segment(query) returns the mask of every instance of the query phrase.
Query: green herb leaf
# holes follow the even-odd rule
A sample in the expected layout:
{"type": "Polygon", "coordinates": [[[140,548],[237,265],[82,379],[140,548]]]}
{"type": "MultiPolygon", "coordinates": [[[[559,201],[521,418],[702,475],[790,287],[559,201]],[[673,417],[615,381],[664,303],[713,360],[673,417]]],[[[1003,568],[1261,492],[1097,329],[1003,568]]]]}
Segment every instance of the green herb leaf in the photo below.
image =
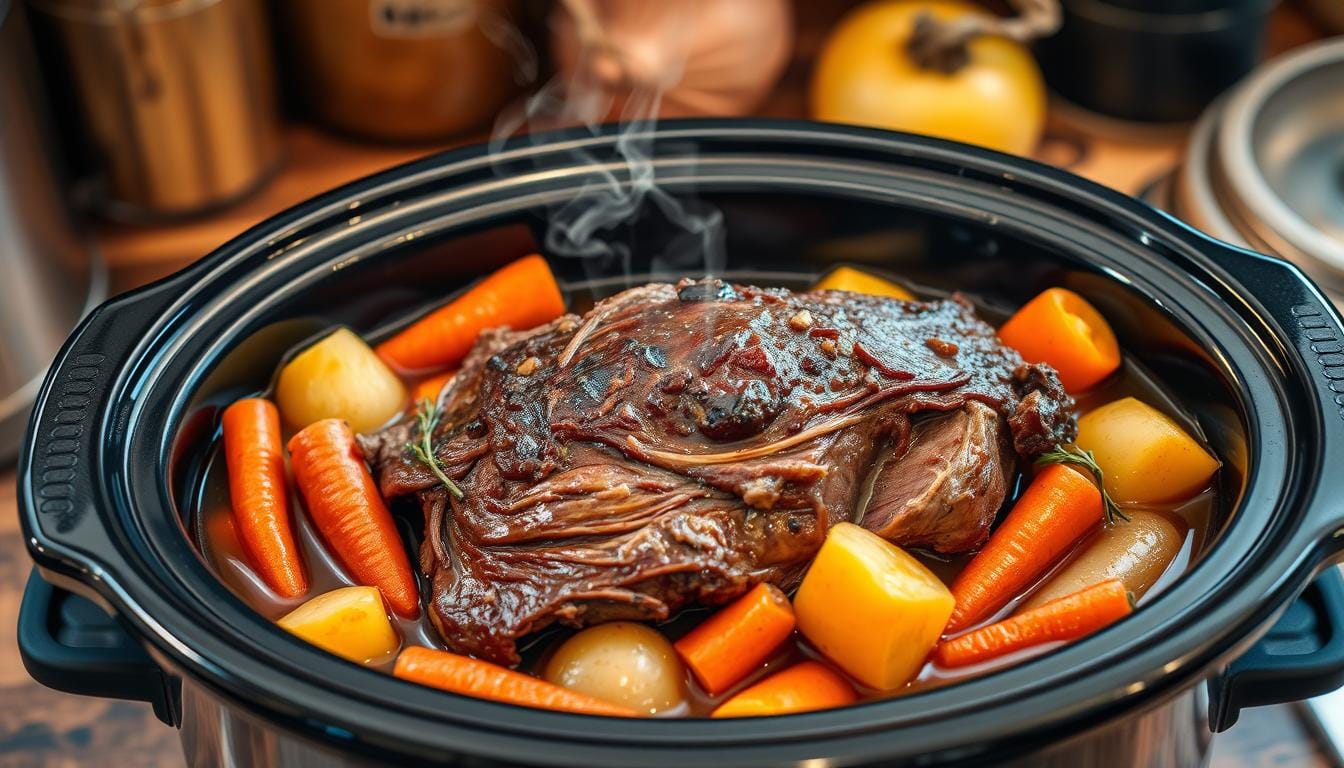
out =
{"type": "Polygon", "coordinates": [[[408,443],[406,447],[414,455],[416,459],[426,466],[457,500],[464,499],[464,493],[456,483],[445,474],[433,452],[432,443],[432,435],[442,415],[441,407],[427,399],[422,399],[417,405],[417,430],[419,434],[418,442],[408,443]]]}
{"type": "Polygon", "coordinates": [[[1128,521],[1130,519],[1105,489],[1103,471],[1097,462],[1092,452],[1065,445],[1059,445],[1054,449],[1039,456],[1035,461],[1035,466],[1041,467],[1053,464],[1061,464],[1078,466],[1084,468],[1093,476],[1095,484],[1101,493],[1108,524],[1114,524],[1118,520],[1128,521]]]}

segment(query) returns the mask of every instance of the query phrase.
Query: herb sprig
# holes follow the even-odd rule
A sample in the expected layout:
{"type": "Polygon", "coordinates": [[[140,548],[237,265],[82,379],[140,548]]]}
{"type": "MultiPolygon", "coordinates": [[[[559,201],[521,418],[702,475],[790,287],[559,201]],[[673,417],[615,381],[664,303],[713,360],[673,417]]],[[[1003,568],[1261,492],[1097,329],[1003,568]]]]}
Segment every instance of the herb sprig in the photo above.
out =
{"type": "Polygon", "coordinates": [[[464,494],[460,487],[444,472],[433,452],[432,435],[442,415],[441,407],[428,399],[423,399],[418,402],[416,415],[419,438],[418,442],[408,442],[406,447],[418,461],[425,465],[456,499],[460,500],[464,498],[464,494]]]}
{"type": "Polygon", "coordinates": [[[1106,524],[1115,524],[1117,519],[1126,521],[1130,519],[1105,489],[1103,471],[1091,451],[1065,445],[1059,445],[1054,449],[1040,455],[1035,461],[1036,468],[1054,464],[1060,464],[1077,466],[1086,470],[1093,476],[1095,484],[1101,493],[1106,516],[1106,524]]]}

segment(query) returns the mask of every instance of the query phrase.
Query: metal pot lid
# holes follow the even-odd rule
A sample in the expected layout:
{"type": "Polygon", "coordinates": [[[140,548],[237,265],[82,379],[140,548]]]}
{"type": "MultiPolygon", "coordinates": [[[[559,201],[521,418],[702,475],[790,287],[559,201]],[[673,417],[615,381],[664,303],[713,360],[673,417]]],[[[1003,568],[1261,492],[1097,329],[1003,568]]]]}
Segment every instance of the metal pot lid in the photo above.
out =
{"type": "Polygon", "coordinates": [[[1217,133],[1216,160],[1228,183],[1228,190],[1251,222],[1263,225],[1267,242],[1276,236],[1304,257],[1334,271],[1336,282],[1344,275],[1344,38],[1319,42],[1277,59],[1242,84],[1229,98],[1217,133]]]}

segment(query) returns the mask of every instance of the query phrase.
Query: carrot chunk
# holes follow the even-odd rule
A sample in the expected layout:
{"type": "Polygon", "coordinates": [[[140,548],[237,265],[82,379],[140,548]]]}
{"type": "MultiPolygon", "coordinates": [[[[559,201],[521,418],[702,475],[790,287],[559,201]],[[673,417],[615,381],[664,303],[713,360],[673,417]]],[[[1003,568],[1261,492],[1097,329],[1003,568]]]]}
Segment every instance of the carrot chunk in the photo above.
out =
{"type": "Polygon", "coordinates": [[[1070,641],[1095,632],[1130,614],[1134,608],[1123,583],[1118,579],[1111,579],[995,623],[941,643],[933,653],[934,662],[943,667],[960,667],[997,658],[1022,649],[1054,641],[1070,641]]]}
{"type": "Polygon", "coordinates": [[[857,697],[851,685],[841,676],[818,661],[806,661],[775,674],[733,696],[711,713],[713,718],[779,715],[845,706],[854,703],[857,697]]]}
{"type": "Polygon", "coordinates": [[[636,713],[628,708],[568,689],[528,675],[483,661],[448,652],[415,646],[404,649],[395,663],[394,675],[399,678],[447,691],[502,702],[547,709],[585,714],[634,717],[636,713]]]}
{"type": "Polygon", "coordinates": [[[795,624],[794,612],[786,596],[774,585],[762,583],[702,623],[675,643],[674,647],[701,684],[711,694],[717,694],[729,688],[762,664],[767,658],[793,631],[795,624]]]}
{"type": "Polygon", "coordinates": [[[1104,511],[1102,495],[1092,480],[1064,465],[1052,464],[1041,470],[984,547],[955,578],[951,591],[957,603],[944,632],[954,633],[980,622],[1002,608],[1059,562],[1078,539],[1101,522],[1104,511]]]}
{"type": "Polygon", "coordinates": [[[249,398],[232,403],[223,413],[223,439],[233,517],[237,533],[247,560],[268,588],[284,598],[297,598],[308,592],[308,583],[292,528],[286,484],[283,449],[278,410],[271,402],[258,398],[249,398]]]}
{"type": "Polygon", "coordinates": [[[1088,390],[1119,368],[1121,361],[1119,345],[1107,321],[1096,309],[1078,294],[1063,288],[1051,288],[1041,293],[1017,311],[999,330],[998,335],[1005,344],[1017,350],[1028,362],[1048,364],[1056,369],[1066,390],[1070,392],[1088,390]]]}
{"type": "Polygon", "coordinates": [[[474,344],[480,332],[489,328],[508,327],[514,330],[526,330],[559,317],[564,311],[563,297],[546,261],[538,255],[531,255],[513,262],[488,276],[457,299],[424,317],[376,348],[378,355],[393,368],[408,372],[457,366],[474,344]]]}
{"type": "Polygon", "coordinates": [[[458,370],[453,370],[431,376],[420,381],[413,387],[411,401],[413,407],[426,400],[432,403],[437,403],[443,390],[456,376],[458,370]]]}
{"type": "Polygon", "coordinates": [[[307,427],[295,435],[289,443],[294,474],[312,520],[345,568],[359,584],[377,587],[395,613],[408,618],[419,616],[418,588],[404,547],[388,510],[376,487],[348,425],[339,419],[324,419],[307,427]]]}

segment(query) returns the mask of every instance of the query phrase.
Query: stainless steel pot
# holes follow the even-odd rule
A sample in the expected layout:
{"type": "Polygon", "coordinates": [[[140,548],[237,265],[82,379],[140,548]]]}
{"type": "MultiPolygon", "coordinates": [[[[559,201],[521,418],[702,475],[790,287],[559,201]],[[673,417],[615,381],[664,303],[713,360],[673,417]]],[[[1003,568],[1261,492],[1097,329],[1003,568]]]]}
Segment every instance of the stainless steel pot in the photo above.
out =
{"type": "Polygon", "coordinates": [[[101,203],[109,215],[126,220],[192,214],[237,200],[265,181],[278,166],[281,154],[281,137],[270,46],[262,0],[29,0],[44,22],[54,28],[70,72],[69,94],[79,101],[80,113],[103,170],[101,203]]]}
{"type": "Polygon", "coordinates": [[[420,161],[329,193],[255,228],[176,277],[103,306],[75,333],[44,387],[19,472],[18,506],[41,573],[30,582],[20,619],[20,649],[35,678],[66,691],[149,699],[166,721],[180,726],[190,758],[198,765],[241,763],[659,766],[680,765],[956,765],[1018,761],[1024,765],[1199,766],[1214,733],[1231,725],[1242,707],[1316,695],[1344,683],[1344,582],[1330,564],[1344,555],[1344,322],[1310,281],[1291,265],[1221,244],[1119,193],[1027,160],[920,137],[812,123],[724,120],[666,123],[653,130],[570,132],[463,150],[420,161]],[[663,195],[640,216],[600,230],[628,271],[547,253],[568,292],[584,301],[658,274],[702,271],[703,262],[676,264],[660,246],[687,232],[666,215],[673,201],[715,207],[724,225],[724,276],[802,286],[840,259],[868,258],[935,290],[965,289],[993,306],[1017,306],[1047,285],[1067,285],[1106,310],[1128,355],[1146,366],[1195,412],[1224,464],[1219,487],[1229,502],[1208,545],[1188,572],[1130,618],[1051,654],[957,685],[836,710],[738,721],[602,719],[516,707],[423,688],[336,658],[285,632],[244,604],[208,570],[183,528],[219,404],[264,387],[280,355],[313,331],[313,317],[371,334],[394,311],[432,303],[544,242],[548,215],[599,189],[599,198],[653,177],[663,195]],[[114,611],[123,630],[115,648],[69,647],[60,619],[64,600],[49,582],[93,598],[114,611]],[[74,438],[54,431],[79,424],[74,438]]]}
{"type": "Polygon", "coordinates": [[[105,280],[101,264],[93,257],[90,243],[81,236],[65,203],[43,92],[22,7],[0,0],[0,278],[0,404],[0,466],[10,463],[17,455],[25,424],[48,365],[65,337],[85,312],[104,298],[105,280]]]}
{"type": "Polygon", "coordinates": [[[1209,108],[1196,125],[1169,195],[1172,212],[1219,239],[1286,258],[1312,274],[1337,301],[1344,299],[1344,38],[1307,46],[1275,60],[1209,108]]]}

